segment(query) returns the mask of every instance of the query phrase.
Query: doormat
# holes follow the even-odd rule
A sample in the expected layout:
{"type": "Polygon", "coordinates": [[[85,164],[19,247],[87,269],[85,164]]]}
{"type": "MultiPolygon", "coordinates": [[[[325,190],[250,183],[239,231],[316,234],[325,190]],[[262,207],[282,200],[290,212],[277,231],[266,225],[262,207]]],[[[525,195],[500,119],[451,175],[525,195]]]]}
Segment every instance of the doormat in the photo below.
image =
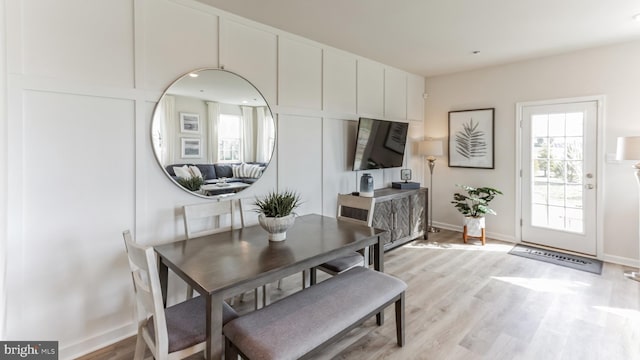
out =
{"type": "Polygon", "coordinates": [[[600,275],[602,271],[602,261],[585,257],[539,248],[517,244],[508,252],[510,254],[536,260],[563,266],[600,275]]]}

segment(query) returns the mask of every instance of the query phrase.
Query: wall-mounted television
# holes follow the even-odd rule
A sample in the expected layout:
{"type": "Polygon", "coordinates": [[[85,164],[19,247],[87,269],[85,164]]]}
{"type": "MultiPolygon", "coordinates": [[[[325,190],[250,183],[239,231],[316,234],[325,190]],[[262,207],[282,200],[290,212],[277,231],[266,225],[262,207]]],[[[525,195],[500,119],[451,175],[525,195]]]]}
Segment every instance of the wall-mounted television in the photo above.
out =
{"type": "Polygon", "coordinates": [[[358,126],[353,170],[360,170],[402,167],[408,130],[408,123],[373,119],[360,117],[358,126]]]}

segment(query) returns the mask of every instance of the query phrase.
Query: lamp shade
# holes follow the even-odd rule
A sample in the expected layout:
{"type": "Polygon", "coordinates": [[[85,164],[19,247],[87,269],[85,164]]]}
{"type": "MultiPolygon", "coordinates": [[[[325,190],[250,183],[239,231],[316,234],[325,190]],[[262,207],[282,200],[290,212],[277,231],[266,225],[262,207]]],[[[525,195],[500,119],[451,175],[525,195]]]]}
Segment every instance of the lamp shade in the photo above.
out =
{"type": "Polygon", "coordinates": [[[424,140],[418,144],[418,151],[419,155],[426,156],[443,156],[443,142],[440,140],[424,140]]]}
{"type": "Polygon", "coordinates": [[[617,137],[617,143],[616,160],[640,160],[640,136],[632,136],[628,137],[617,137]]]}

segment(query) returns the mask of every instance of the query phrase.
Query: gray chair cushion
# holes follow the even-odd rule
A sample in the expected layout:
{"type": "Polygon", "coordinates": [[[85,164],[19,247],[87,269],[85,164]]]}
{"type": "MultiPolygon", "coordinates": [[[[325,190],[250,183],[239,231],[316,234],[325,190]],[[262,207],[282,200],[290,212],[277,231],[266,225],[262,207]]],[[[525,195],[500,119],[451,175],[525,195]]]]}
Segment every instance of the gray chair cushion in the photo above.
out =
{"type": "MultiPolygon", "coordinates": [[[[169,343],[169,353],[181,350],[206,340],[205,336],[206,332],[206,303],[203,296],[199,296],[165,309],[165,316],[167,324],[169,343]]],[[[228,304],[223,303],[223,324],[238,317],[237,313],[228,304]]],[[[155,338],[154,323],[154,319],[152,316],[147,323],[147,328],[151,336],[155,338]]]]}
{"type": "Polygon", "coordinates": [[[364,266],[364,257],[360,254],[354,251],[352,254],[329,261],[320,265],[321,268],[324,268],[335,273],[340,273],[349,269],[356,266],[364,266]]]}
{"type": "Polygon", "coordinates": [[[297,359],[330,339],[406,290],[407,285],[403,281],[389,275],[362,267],[357,267],[280,300],[268,306],[231,321],[224,326],[223,333],[238,349],[250,359],[297,359]]]}

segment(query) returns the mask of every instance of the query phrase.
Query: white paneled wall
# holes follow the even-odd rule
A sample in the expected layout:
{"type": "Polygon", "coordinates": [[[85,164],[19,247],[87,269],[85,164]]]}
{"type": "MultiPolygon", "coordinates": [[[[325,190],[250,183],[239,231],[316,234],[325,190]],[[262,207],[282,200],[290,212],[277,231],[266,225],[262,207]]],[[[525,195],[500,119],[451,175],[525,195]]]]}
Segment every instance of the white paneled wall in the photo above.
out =
{"type": "Polygon", "coordinates": [[[277,105],[277,34],[237,22],[222,18],[221,23],[220,50],[220,65],[224,66],[226,70],[232,71],[250,80],[262,94],[270,105],[277,105]]]}
{"type": "Polygon", "coordinates": [[[312,110],[321,110],[322,70],[322,51],[320,47],[294,40],[281,36],[279,39],[278,76],[279,74],[278,89],[278,105],[282,107],[300,108],[312,110]]]}
{"type": "MultiPolygon", "coordinates": [[[[8,239],[1,247],[7,251],[6,284],[3,290],[3,339],[59,340],[62,360],[75,357],[133,334],[133,296],[121,232],[131,228],[139,242],[148,244],[184,239],[181,208],[186,204],[206,201],[183,192],[166,177],[154,158],[149,134],[154,106],[165,88],[177,77],[195,68],[224,66],[253,82],[269,102],[278,124],[277,145],[272,162],[259,182],[241,194],[250,204],[252,197],[272,190],[289,188],[300,192],[304,202],[299,212],[335,215],[336,194],[358,190],[359,173],[350,171],[358,116],[364,116],[410,122],[409,138],[416,141],[423,137],[423,78],[188,0],[61,0],[49,3],[36,0],[0,0],[8,31],[6,37],[7,72],[0,79],[7,78],[7,132],[0,131],[6,145],[7,170],[0,181],[12,189],[5,202],[8,239]]],[[[422,162],[410,143],[404,166],[414,167],[415,180],[422,181],[422,162]]],[[[372,171],[378,188],[399,179],[399,169],[372,171]]],[[[171,302],[178,300],[183,284],[175,278],[170,279],[171,302]]]]}
{"type": "Polygon", "coordinates": [[[325,50],[323,54],[323,82],[322,86],[323,90],[323,109],[328,112],[336,114],[356,114],[356,98],[357,92],[356,81],[357,77],[356,72],[356,59],[352,56],[337,51],[325,50]]]}
{"type": "Polygon", "coordinates": [[[357,111],[360,116],[379,118],[384,116],[384,66],[367,60],[359,59],[357,65],[357,111]]]}
{"type": "Polygon", "coordinates": [[[386,68],[384,74],[384,112],[386,118],[395,119],[407,119],[407,74],[397,70],[386,68]]]}
{"type": "Polygon", "coordinates": [[[279,188],[294,190],[302,195],[302,204],[297,212],[301,214],[322,213],[322,186],[323,182],[322,155],[322,119],[314,117],[304,117],[289,115],[280,115],[278,121],[278,165],[278,180],[279,188]]]}

